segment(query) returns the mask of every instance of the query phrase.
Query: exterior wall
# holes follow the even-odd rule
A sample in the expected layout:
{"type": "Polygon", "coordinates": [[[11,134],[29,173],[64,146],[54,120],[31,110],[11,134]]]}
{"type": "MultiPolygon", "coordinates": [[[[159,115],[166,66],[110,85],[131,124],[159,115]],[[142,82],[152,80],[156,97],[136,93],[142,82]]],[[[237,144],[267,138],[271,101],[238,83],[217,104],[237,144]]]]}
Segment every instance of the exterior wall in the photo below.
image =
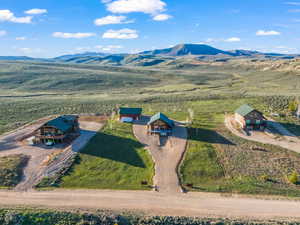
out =
{"type": "Polygon", "coordinates": [[[240,124],[242,128],[245,128],[246,127],[246,123],[245,118],[237,113],[235,113],[235,120],[240,124]]]}
{"type": "Polygon", "coordinates": [[[257,111],[253,111],[244,117],[236,113],[235,114],[235,120],[240,124],[243,129],[247,128],[252,129],[263,129],[265,128],[267,124],[265,119],[262,114],[257,111]]]}
{"type": "Polygon", "coordinates": [[[136,120],[140,119],[140,115],[134,114],[120,114],[119,119],[121,119],[125,117],[134,118],[132,119],[136,120]]]}
{"type": "Polygon", "coordinates": [[[80,129],[79,125],[79,121],[78,118],[80,117],[78,117],[74,119],[76,120],[71,120],[67,122],[72,123],[72,127],[66,132],[62,132],[62,131],[53,126],[50,126],[44,125],[37,130],[36,129],[35,136],[37,141],[45,143],[47,140],[51,140],[56,143],[61,143],[65,141],[71,134],[78,133],[80,129]]]}
{"type": "Polygon", "coordinates": [[[153,124],[148,125],[148,133],[153,134],[159,134],[161,132],[171,133],[172,131],[172,127],[171,127],[166,123],[164,121],[158,120],[152,123],[153,124]]]}

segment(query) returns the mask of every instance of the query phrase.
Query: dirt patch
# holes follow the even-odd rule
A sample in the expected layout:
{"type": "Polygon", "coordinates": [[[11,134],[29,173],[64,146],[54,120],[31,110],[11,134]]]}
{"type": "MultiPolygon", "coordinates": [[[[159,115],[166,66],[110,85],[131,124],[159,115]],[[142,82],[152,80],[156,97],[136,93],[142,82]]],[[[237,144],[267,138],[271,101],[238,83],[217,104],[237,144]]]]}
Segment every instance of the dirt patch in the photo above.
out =
{"type": "Polygon", "coordinates": [[[82,115],[84,116],[80,116],[79,121],[80,122],[92,122],[103,123],[108,120],[109,117],[104,115],[98,115],[100,116],[93,115],[95,116],[91,115],[82,115]]]}

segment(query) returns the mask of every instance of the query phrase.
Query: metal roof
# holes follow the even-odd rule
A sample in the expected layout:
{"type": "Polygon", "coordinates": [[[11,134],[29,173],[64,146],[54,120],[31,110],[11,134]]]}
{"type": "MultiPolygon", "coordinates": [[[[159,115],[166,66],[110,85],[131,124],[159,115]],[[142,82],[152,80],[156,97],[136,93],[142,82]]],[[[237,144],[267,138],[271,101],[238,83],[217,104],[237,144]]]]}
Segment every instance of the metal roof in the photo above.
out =
{"type": "Polygon", "coordinates": [[[245,104],[243,105],[234,112],[242,116],[245,116],[254,111],[255,109],[248,105],[249,104],[245,104]]]}
{"type": "Polygon", "coordinates": [[[49,126],[54,127],[62,131],[62,132],[66,132],[70,130],[72,128],[77,117],[78,116],[70,115],[63,115],[65,116],[61,116],[47,122],[44,126],[49,126]]]}
{"type": "Polygon", "coordinates": [[[127,115],[131,114],[136,115],[141,115],[142,111],[142,108],[129,108],[121,107],[119,110],[119,114],[127,115]]]}
{"type": "Polygon", "coordinates": [[[167,116],[162,113],[158,112],[160,113],[158,113],[151,117],[150,122],[149,120],[148,125],[151,124],[156,121],[159,120],[166,122],[170,127],[173,127],[174,125],[174,121],[169,119],[167,116]]]}

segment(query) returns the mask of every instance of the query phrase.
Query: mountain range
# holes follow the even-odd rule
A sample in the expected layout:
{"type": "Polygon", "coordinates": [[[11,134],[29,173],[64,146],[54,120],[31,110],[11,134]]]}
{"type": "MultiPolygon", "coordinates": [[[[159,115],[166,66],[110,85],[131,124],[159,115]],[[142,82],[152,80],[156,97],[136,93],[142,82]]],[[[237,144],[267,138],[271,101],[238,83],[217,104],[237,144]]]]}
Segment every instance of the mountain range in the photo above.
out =
{"type": "Polygon", "coordinates": [[[141,66],[152,66],[162,64],[171,64],[183,58],[187,59],[191,58],[199,60],[220,61],[225,61],[229,59],[237,57],[279,59],[292,59],[300,56],[298,55],[289,55],[274,53],[262,53],[257,51],[241,50],[224,51],[204,44],[180,44],[170,48],[151,50],[153,51],[146,51],[135,54],[111,54],[95,52],[89,52],[77,54],[62,55],[58,57],[46,59],[40,59],[23,56],[0,56],[0,60],[44,61],[70,63],[83,63],[92,64],[109,65],[120,66],[124,65],[141,66]]]}

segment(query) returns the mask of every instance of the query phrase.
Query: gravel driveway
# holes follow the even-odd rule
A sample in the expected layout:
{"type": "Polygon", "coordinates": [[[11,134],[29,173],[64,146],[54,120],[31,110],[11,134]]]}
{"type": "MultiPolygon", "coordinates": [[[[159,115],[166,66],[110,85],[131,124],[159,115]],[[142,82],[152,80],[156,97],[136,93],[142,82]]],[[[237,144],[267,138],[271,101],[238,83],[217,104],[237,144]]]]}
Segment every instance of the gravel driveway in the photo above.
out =
{"type": "Polygon", "coordinates": [[[134,134],[139,141],[146,146],[146,147],[151,153],[153,159],[155,163],[155,170],[154,183],[158,188],[158,192],[169,193],[178,193],[182,191],[179,180],[177,172],[177,168],[182,159],[186,149],[187,139],[187,132],[186,128],[177,123],[173,131],[173,135],[168,138],[160,138],[157,136],[152,136],[147,134],[147,130],[146,125],[149,120],[149,117],[143,117],[140,121],[136,122],[133,126],[133,130],[134,134]]]}
{"type": "Polygon", "coordinates": [[[275,145],[278,146],[291,150],[295,152],[300,153],[300,139],[296,137],[296,136],[292,134],[285,128],[280,124],[270,120],[269,124],[273,126],[277,131],[281,133],[281,138],[279,139],[274,137],[277,137],[271,133],[258,131],[250,131],[251,135],[249,136],[243,134],[234,128],[233,124],[234,122],[234,117],[228,114],[225,118],[225,124],[228,129],[233,133],[238,136],[245,139],[262,143],[267,144],[275,145]]]}

